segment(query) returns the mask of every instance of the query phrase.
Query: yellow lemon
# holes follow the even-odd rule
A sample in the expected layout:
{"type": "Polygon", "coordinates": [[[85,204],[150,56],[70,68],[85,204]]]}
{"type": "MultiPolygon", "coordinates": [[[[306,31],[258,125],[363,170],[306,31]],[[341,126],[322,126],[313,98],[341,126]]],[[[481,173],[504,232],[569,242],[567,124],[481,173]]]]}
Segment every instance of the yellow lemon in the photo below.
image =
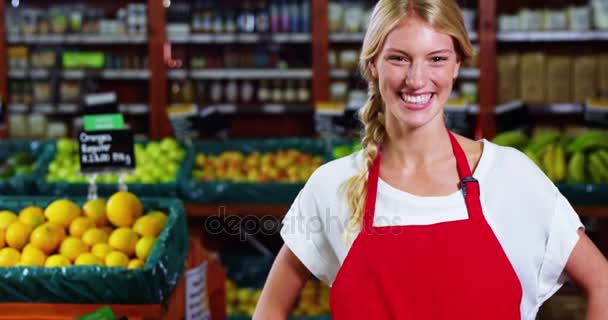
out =
{"type": "Polygon", "coordinates": [[[95,256],[105,262],[105,258],[107,254],[114,250],[109,244],[105,243],[98,243],[93,246],[91,250],[91,253],[95,255],[95,256]]]}
{"type": "Polygon", "coordinates": [[[42,208],[35,206],[28,206],[20,211],[18,218],[22,222],[29,225],[33,228],[35,228],[45,222],[45,220],[42,208]]]}
{"type": "Polygon", "coordinates": [[[111,196],[107,201],[106,210],[108,220],[114,225],[118,227],[131,227],[137,218],[142,215],[143,209],[141,202],[134,194],[124,191],[119,191],[111,196]]]}
{"type": "Polygon", "coordinates": [[[107,224],[106,209],[106,200],[102,198],[96,198],[86,202],[83,207],[83,211],[84,215],[92,219],[95,223],[97,227],[102,227],[107,224]]]}
{"type": "Polygon", "coordinates": [[[155,243],[156,239],[155,237],[149,236],[143,236],[137,243],[135,249],[136,256],[143,261],[147,261],[146,260],[155,243]]]}
{"type": "Polygon", "coordinates": [[[0,267],[11,267],[16,265],[20,260],[20,258],[21,254],[16,249],[12,248],[2,248],[4,249],[0,249],[0,267]]]}
{"type": "Polygon", "coordinates": [[[152,211],[147,214],[147,215],[153,217],[159,221],[161,225],[161,227],[165,227],[164,226],[168,220],[168,217],[164,212],[160,211],[152,211]]]}
{"type": "Polygon", "coordinates": [[[86,244],[92,247],[93,246],[99,243],[107,243],[109,235],[103,230],[98,228],[92,228],[85,231],[81,238],[85,244],[86,244]]]}
{"type": "Polygon", "coordinates": [[[135,224],[134,224],[132,229],[141,236],[151,236],[156,237],[161,231],[163,226],[160,220],[152,216],[144,215],[136,220],[135,224]]]}
{"type": "Polygon", "coordinates": [[[27,246],[23,248],[23,252],[22,252],[20,261],[21,265],[26,266],[44,266],[46,258],[46,256],[43,251],[31,245],[27,245],[27,246]]]}
{"type": "Polygon", "coordinates": [[[77,237],[81,237],[87,229],[95,228],[96,224],[95,223],[91,218],[87,217],[82,217],[82,216],[74,219],[71,223],[69,228],[69,232],[71,236],[77,237]]]}
{"type": "Polygon", "coordinates": [[[88,247],[81,239],[73,237],[67,237],[60,245],[59,253],[74,262],[79,255],[88,251],[89,249],[88,247]]]}
{"type": "Polygon", "coordinates": [[[123,252],[117,251],[113,251],[109,253],[108,253],[105,258],[105,265],[108,267],[127,267],[129,262],[129,258],[123,252]]]}
{"type": "Polygon", "coordinates": [[[0,211],[0,228],[1,230],[5,230],[9,225],[18,219],[16,214],[11,211],[5,210],[4,211],[0,211]]]}
{"type": "Polygon", "coordinates": [[[67,228],[74,219],[80,215],[81,209],[73,202],[69,200],[65,199],[60,199],[54,201],[45,209],[44,214],[48,221],[55,223],[65,228],[67,228]]]}
{"type": "Polygon", "coordinates": [[[55,251],[61,241],[60,236],[60,231],[58,226],[49,223],[46,223],[33,230],[30,236],[30,244],[35,247],[41,250],[46,254],[50,254],[51,252],[55,251]]]}
{"type": "Polygon", "coordinates": [[[55,254],[48,257],[45,262],[45,267],[51,268],[52,267],[66,267],[71,265],[71,263],[69,259],[59,254],[55,254]]]}
{"type": "Polygon", "coordinates": [[[48,225],[52,227],[57,232],[56,234],[57,240],[58,238],[58,243],[61,243],[67,236],[66,231],[64,227],[58,224],[51,222],[47,222],[43,225],[48,225]]]}
{"type": "Polygon", "coordinates": [[[28,241],[31,230],[31,226],[20,221],[16,221],[7,227],[5,237],[6,242],[9,246],[18,250],[22,249],[28,241]]]}
{"type": "Polygon", "coordinates": [[[142,268],[144,265],[143,261],[142,261],[138,259],[131,259],[133,260],[129,261],[127,268],[130,269],[142,268]]]}
{"type": "Polygon", "coordinates": [[[120,251],[124,253],[128,256],[132,256],[135,250],[136,245],[138,240],[138,236],[132,229],[126,228],[118,228],[112,232],[108,240],[108,244],[115,249],[120,251]]]}
{"type": "Polygon", "coordinates": [[[80,254],[76,259],[74,265],[100,265],[102,264],[100,259],[93,254],[89,252],[87,252],[80,254]]]}

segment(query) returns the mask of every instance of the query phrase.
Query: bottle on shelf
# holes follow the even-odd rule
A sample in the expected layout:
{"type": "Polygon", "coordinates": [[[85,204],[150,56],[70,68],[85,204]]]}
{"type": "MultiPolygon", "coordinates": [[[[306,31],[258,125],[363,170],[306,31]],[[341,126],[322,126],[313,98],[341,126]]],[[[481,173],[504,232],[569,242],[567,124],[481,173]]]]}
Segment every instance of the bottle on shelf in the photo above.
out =
{"type": "Polygon", "coordinates": [[[301,79],[299,85],[298,91],[297,92],[298,102],[302,103],[309,102],[310,98],[310,91],[308,81],[305,79],[301,79]]]}
{"type": "Polygon", "coordinates": [[[279,0],[271,0],[270,8],[270,12],[271,32],[273,33],[282,32],[281,12],[281,8],[279,2],[279,0]]]}
{"type": "Polygon", "coordinates": [[[259,102],[264,103],[270,100],[270,91],[268,87],[268,81],[266,80],[261,80],[261,82],[258,88],[257,94],[257,98],[259,102]]]}
{"type": "Polygon", "coordinates": [[[281,84],[281,80],[277,79],[275,79],[273,84],[274,88],[272,90],[272,102],[276,103],[280,103],[283,99],[283,90],[281,84]]]}
{"type": "Polygon", "coordinates": [[[230,103],[236,103],[238,99],[238,86],[236,80],[229,80],[225,88],[225,93],[226,101],[230,103]]]}
{"type": "Polygon", "coordinates": [[[270,16],[267,8],[267,4],[265,0],[259,0],[257,8],[255,15],[255,31],[259,33],[266,33],[270,31],[270,16]]]}
{"type": "Polygon", "coordinates": [[[284,99],[286,103],[293,103],[296,99],[297,94],[296,89],[295,90],[292,79],[286,81],[286,86],[284,92],[284,99]]]}
{"type": "Polygon", "coordinates": [[[298,31],[305,33],[309,33],[310,31],[310,4],[309,0],[302,0],[300,4],[300,12],[301,18],[299,19],[300,23],[300,30],[298,31]]]}
{"type": "Polygon", "coordinates": [[[249,1],[245,1],[237,19],[237,31],[243,33],[251,33],[255,31],[255,16],[254,12],[251,7],[249,1]]]}
{"type": "Polygon", "coordinates": [[[210,99],[212,103],[220,103],[222,99],[222,93],[223,89],[222,88],[222,84],[220,80],[215,80],[211,85],[209,95],[210,95],[210,99]]]}
{"type": "Polygon", "coordinates": [[[278,32],[290,32],[290,6],[288,0],[281,0],[280,11],[280,17],[281,15],[280,22],[280,29],[282,29],[278,32]]]}
{"type": "Polygon", "coordinates": [[[252,102],[253,98],[254,90],[254,86],[252,82],[248,80],[246,80],[241,84],[240,91],[240,98],[243,103],[248,103],[252,102]]]}

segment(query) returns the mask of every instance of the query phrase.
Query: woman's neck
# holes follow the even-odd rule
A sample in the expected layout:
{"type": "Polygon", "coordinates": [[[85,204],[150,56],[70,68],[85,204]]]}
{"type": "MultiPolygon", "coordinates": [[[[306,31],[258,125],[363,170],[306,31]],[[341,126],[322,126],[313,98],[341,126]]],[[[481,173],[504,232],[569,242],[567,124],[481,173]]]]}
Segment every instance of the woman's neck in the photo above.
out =
{"type": "Polygon", "coordinates": [[[420,128],[406,128],[402,126],[391,126],[389,120],[386,127],[388,138],[383,147],[383,162],[387,164],[391,167],[396,167],[404,169],[412,169],[431,164],[438,160],[444,159],[452,154],[450,141],[442,117],[440,116],[420,128]]]}

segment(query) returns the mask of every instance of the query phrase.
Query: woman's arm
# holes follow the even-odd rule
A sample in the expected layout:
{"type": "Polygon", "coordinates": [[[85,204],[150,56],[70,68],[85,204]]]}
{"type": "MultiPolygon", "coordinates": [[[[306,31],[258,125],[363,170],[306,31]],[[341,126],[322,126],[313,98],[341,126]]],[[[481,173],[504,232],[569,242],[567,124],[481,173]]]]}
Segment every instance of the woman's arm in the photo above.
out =
{"type": "Polygon", "coordinates": [[[608,262],[603,255],[585,233],[581,228],[578,232],[580,237],[567,262],[565,270],[568,275],[576,284],[580,288],[584,291],[588,299],[587,320],[608,319],[608,262]]]}
{"type": "Polygon", "coordinates": [[[308,270],[285,244],[283,245],[272,267],[265,284],[260,298],[258,302],[253,316],[253,320],[282,320],[287,319],[292,308],[301,290],[310,276],[310,272],[308,270]]]}

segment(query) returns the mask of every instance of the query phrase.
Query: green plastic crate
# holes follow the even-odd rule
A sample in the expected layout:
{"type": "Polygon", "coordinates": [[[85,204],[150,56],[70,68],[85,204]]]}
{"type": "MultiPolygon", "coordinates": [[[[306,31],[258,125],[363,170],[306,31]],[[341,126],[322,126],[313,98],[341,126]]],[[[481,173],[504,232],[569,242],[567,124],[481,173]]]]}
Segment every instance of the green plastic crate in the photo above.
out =
{"type": "Polygon", "coordinates": [[[195,156],[198,151],[207,154],[216,155],[229,150],[237,150],[247,154],[255,151],[260,152],[270,152],[287,149],[295,149],[315,155],[323,156],[326,161],[328,146],[326,140],[305,138],[284,138],[282,139],[231,140],[224,142],[194,142],[192,156],[185,165],[187,174],[180,184],[180,194],[185,201],[196,203],[254,203],[277,204],[290,204],[295,198],[304,185],[304,183],[265,182],[261,183],[243,182],[207,181],[196,180],[192,178],[192,171],[194,167],[195,156]]]}
{"type": "MultiPolygon", "coordinates": [[[[48,195],[65,197],[70,196],[83,197],[87,196],[89,187],[88,183],[50,182],[45,181],[49,165],[55,157],[56,149],[56,143],[49,143],[42,157],[40,166],[37,172],[39,178],[36,182],[36,186],[38,194],[43,195],[48,195]]],[[[187,168],[187,164],[192,162],[191,158],[193,157],[191,148],[183,143],[180,144],[186,151],[186,155],[184,159],[181,163],[175,181],[168,183],[142,184],[143,183],[127,183],[129,191],[139,196],[156,197],[176,197],[178,194],[179,182],[189,176],[190,172],[187,168]]],[[[118,184],[98,183],[97,184],[97,192],[99,197],[107,197],[118,191],[118,184]]],[[[146,146],[149,141],[137,141],[146,146]]]]}
{"type": "Polygon", "coordinates": [[[560,191],[568,200],[573,206],[582,205],[593,205],[604,206],[608,201],[608,184],[580,184],[562,183],[557,185],[560,191]]]}
{"type": "Polygon", "coordinates": [[[36,195],[36,173],[39,167],[43,165],[41,159],[46,147],[47,143],[42,141],[11,139],[0,141],[0,159],[5,159],[15,152],[30,152],[36,159],[35,169],[30,174],[22,175],[17,175],[4,180],[0,180],[0,195],[36,195]]]}
{"type": "MultiPolygon", "coordinates": [[[[188,233],[183,205],[180,200],[171,198],[141,198],[145,212],[152,210],[163,210],[168,216],[168,220],[148,258],[142,269],[129,269],[121,267],[85,266],[74,266],[59,268],[31,267],[0,267],[0,301],[5,302],[89,303],[127,304],[157,304],[166,300],[176,285],[185,268],[188,249],[188,233]]],[[[0,197],[0,209],[7,209],[16,212],[28,205],[46,206],[56,199],[47,197],[0,197]]],[[[85,199],[72,199],[81,207],[85,199]]]]}

